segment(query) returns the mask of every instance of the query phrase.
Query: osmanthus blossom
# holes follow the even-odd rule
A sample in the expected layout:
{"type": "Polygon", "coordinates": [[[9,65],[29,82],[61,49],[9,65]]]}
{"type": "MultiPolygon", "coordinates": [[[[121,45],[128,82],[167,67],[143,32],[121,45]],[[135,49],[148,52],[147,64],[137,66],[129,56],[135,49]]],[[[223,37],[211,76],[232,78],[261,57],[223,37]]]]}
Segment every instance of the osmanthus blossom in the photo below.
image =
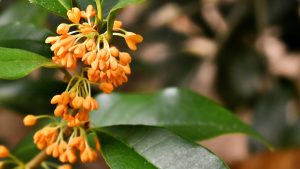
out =
{"type": "MultiPolygon", "coordinates": [[[[34,142],[39,149],[44,150],[46,154],[58,159],[63,163],[74,163],[79,160],[85,163],[95,161],[98,157],[98,151],[100,151],[100,144],[97,137],[94,138],[95,146],[90,145],[88,138],[90,121],[89,113],[99,108],[98,102],[92,97],[91,89],[91,85],[97,85],[99,89],[106,93],[111,93],[117,87],[127,82],[131,71],[130,64],[132,59],[129,53],[120,51],[116,46],[112,45],[107,31],[99,30],[99,23],[97,23],[96,12],[92,5],[88,5],[85,11],[81,11],[77,8],[73,8],[66,13],[71,23],[63,23],[58,26],[56,31],[59,36],[52,36],[47,38],[45,42],[51,44],[51,49],[55,55],[52,58],[53,62],[65,68],[71,72],[72,76],[65,91],[60,94],[54,96],[51,100],[51,104],[57,105],[54,111],[54,117],[50,117],[45,115],[38,116],[28,115],[24,118],[24,125],[29,126],[34,126],[39,118],[50,118],[54,120],[34,134],[34,142]]],[[[130,49],[134,51],[137,49],[137,44],[143,41],[143,36],[124,30],[121,21],[114,21],[111,35],[122,37],[125,41],[130,49]]],[[[58,169],[70,169],[71,165],[60,165],[58,169]]],[[[2,147],[0,145],[0,156],[2,147]]]]}

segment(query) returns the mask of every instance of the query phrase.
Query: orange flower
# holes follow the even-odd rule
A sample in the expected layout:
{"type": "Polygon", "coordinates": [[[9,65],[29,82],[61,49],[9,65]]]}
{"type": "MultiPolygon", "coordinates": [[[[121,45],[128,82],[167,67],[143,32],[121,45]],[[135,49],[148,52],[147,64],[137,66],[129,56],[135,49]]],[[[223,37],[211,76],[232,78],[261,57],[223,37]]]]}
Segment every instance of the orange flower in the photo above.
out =
{"type": "Polygon", "coordinates": [[[88,5],[86,9],[86,11],[81,11],[81,17],[86,18],[87,19],[96,15],[96,12],[93,6],[92,5],[88,5]]]}
{"type": "Polygon", "coordinates": [[[90,147],[86,147],[84,151],[81,153],[80,157],[82,162],[84,163],[88,162],[92,162],[96,161],[97,157],[97,153],[92,149],[90,147]]]}
{"type": "Polygon", "coordinates": [[[78,160],[77,159],[76,155],[75,150],[71,149],[66,149],[68,150],[64,153],[66,158],[66,161],[70,163],[74,163],[78,160]]]}
{"type": "Polygon", "coordinates": [[[81,17],[81,13],[79,9],[77,8],[73,8],[70,10],[68,10],[67,15],[70,21],[72,21],[74,23],[79,23],[81,17]]]}
{"type": "Polygon", "coordinates": [[[79,137],[72,138],[69,143],[69,146],[77,149],[81,152],[83,152],[85,148],[85,141],[83,136],[79,136],[79,137]]]}
{"type": "Polygon", "coordinates": [[[0,158],[5,158],[9,156],[10,152],[9,151],[5,146],[1,145],[0,146],[0,158]]]}
{"type": "Polygon", "coordinates": [[[28,115],[24,118],[23,122],[25,126],[34,126],[35,125],[37,121],[37,117],[33,115],[28,115]]]}
{"type": "Polygon", "coordinates": [[[96,31],[92,26],[87,23],[83,23],[83,24],[79,26],[79,30],[80,30],[82,34],[86,35],[93,32],[97,32],[96,31]]]}
{"type": "Polygon", "coordinates": [[[57,129],[53,127],[44,127],[44,128],[35,133],[34,138],[34,142],[37,146],[39,149],[43,149],[52,144],[53,144],[57,137],[57,129]]]}
{"type": "Polygon", "coordinates": [[[112,84],[110,83],[109,83],[103,82],[105,83],[101,83],[99,87],[100,89],[101,90],[106,93],[109,94],[113,91],[114,88],[112,84]]]}
{"type": "MultiPolygon", "coordinates": [[[[103,29],[99,30],[99,25],[95,25],[96,19],[90,17],[95,17],[96,12],[92,5],[88,5],[86,11],[81,11],[77,8],[73,8],[67,12],[67,16],[73,24],[60,24],[57,28],[57,33],[61,36],[52,37],[48,37],[45,42],[51,44],[51,49],[54,54],[52,61],[69,69],[74,76],[70,80],[66,91],[59,95],[55,95],[51,100],[51,104],[56,104],[54,115],[63,118],[60,124],[52,123],[35,133],[34,138],[34,142],[39,149],[45,149],[47,154],[57,158],[62,162],[74,163],[77,159],[76,154],[80,154],[81,161],[86,162],[94,162],[97,158],[97,150],[100,151],[100,143],[96,137],[96,150],[92,149],[86,139],[86,129],[89,128],[90,115],[90,111],[98,109],[99,106],[97,101],[91,97],[91,84],[97,84],[102,91],[106,93],[110,93],[118,86],[128,81],[128,77],[131,73],[130,65],[132,58],[128,53],[119,51],[117,47],[111,45],[106,36],[108,31],[103,29]],[[76,72],[78,61],[82,72],[76,72]],[[63,140],[68,138],[68,142],[63,140]]],[[[132,50],[137,50],[137,44],[143,41],[143,36],[123,30],[121,21],[114,21],[113,30],[113,36],[119,36],[124,37],[128,47],[132,50]]],[[[36,116],[28,115],[24,120],[24,125],[34,125],[36,122],[36,116]]],[[[58,169],[70,169],[70,165],[62,165],[58,169]]]]}
{"type": "Polygon", "coordinates": [[[121,21],[115,20],[113,26],[113,31],[117,31],[121,29],[122,25],[123,25],[121,21]]]}
{"type": "Polygon", "coordinates": [[[121,52],[119,56],[120,58],[120,64],[124,65],[124,66],[129,64],[131,61],[131,56],[127,53],[125,52],[121,52]]]}
{"type": "Polygon", "coordinates": [[[96,44],[94,39],[88,39],[87,38],[86,42],[85,46],[86,44],[86,49],[89,51],[91,51],[95,49],[96,48],[96,44]]]}
{"type": "Polygon", "coordinates": [[[98,104],[96,100],[89,96],[87,96],[84,101],[83,104],[83,108],[87,110],[94,110],[98,109],[98,104]]]}
{"type": "Polygon", "coordinates": [[[86,13],[87,17],[92,17],[96,15],[96,12],[92,5],[88,5],[86,9],[86,13]]]}
{"type": "Polygon", "coordinates": [[[60,24],[57,28],[57,34],[64,35],[62,34],[67,34],[69,32],[70,26],[67,24],[64,23],[60,24]]]}
{"type": "Polygon", "coordinates": [[[141,43],[143,41],[143,37],[140,35],[136,34],[132,32],[127,32],[125,35],[125,40],[128,46],[131,50],[135,51],[137,48],[136,44],[139,43],[141,43]]]}
{"type": "Polygon", "coordinates": [[[118,57],[120,53],[119,54],[119,50],[115,47],[114,46],[110,48],[110,52],[112,56],[117,57],[118,57]]]}
{"type": "Polygon", "coordinates": [[[59,166],[58,169],[72,169],[71,165],[65,164],[66,165],[59,166]]]}
{"type": "Polygon", "coordinates": [[[100,76],[100,71],[99,70],[95,70],[90,68],[88,70],[88,79],[93,82],[97,82],[99,80],[100,76]]]}
{"type": "Polygon", "coordinates": [[[84,123],[89,121],[89,110],[82,109],[76,114],[75,118],[76,120],[84,123]]]}
{"type": "Polygon", "coordinates": [[[79,96],[76,96],[72,101],[72,103],[71,103],[73,107],[73,108],[78,109],[81,107],[84,101],[84,98],[79,96]]]}

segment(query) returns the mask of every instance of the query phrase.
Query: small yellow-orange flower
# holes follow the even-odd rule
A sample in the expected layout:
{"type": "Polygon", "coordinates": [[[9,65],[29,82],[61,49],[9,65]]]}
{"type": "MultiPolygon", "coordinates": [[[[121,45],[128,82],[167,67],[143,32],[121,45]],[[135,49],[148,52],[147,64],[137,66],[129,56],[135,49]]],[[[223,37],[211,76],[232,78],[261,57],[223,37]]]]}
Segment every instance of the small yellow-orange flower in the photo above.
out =
{"type": "Polygon", "coordinates": [[[99,87],[100,89],[101,90],[106,93],[109,94],[113,91],[114,88],[112,84],[110,83],[101,83],[99,87]]]}
{"type": "Polygon", "coordinates": [[[39,149],[43,149],[50,145],[52,145],[55,141],[57,137],[58,133],[56,128],[54,127],[44,127],[44,128],[35,133],[34,138],[34,142],[37,146],[39,149]]]}
{"type": "Polygon", "coordinates": [[[0,146],[0,158],[5,158],[9,156],[10,152],[9,151],[5,146],[1,145],[0,146]]]}
{"type": "Polygon", "coordinates": [[[24,118],[23,122],[25,126],[34,126],[35,125],[37,121],[37,117],[33,115],[28,115],[24,118]]]}
{"type": "Polygon", "coordinates": [[[81,11],[77,8],[73,8],[70,10],[68,10],[67,15],[70,21],[72,21],[74,23],[79,23],[81,16],[81,11]]]}
{"type": "Polygon", "coordinates": [[[81,153],[80,157],[82,162],[85,163],[90,162],[94,162],[97,158],[97,154],[92,148],[88,147],[86,147],[84,151],[81,153]]]}
{"type": "Polygon", "coordinates": [[[113,26],[113,30],[116,31],[120,30],[122,26],[123,25],[121,21],[115,20],[113,26]]]}
{"type": "Polygon", "coordinates": [[[69,32],[70,26],[67,24],[64,23],[60,24],[57,28],[57,34],[64,35],[62,34],[67,34],[69,32]]]}
{"type": "Polygon", "coordinates": [[[139,43],[141,43],[143,41],[143,37],[140,35],[136,34],[132,32],[127,32],[125,35],[125,40],[128,46],[131,50],[135,51],[137,48],[136,44],[139,43]]]}
{"type": "Polygon", "coordinates": [[[72,169],[71,165],[65,164],[66,165],[59,166],[58,169],[72,169]]]}
{"type": "MultiPolygon", "coordinates": [[[[66,13],[72,24],[67,24],[63,23],[58,26],[56,31],[59,36],[52,37],[48,37],[45,42],[51,44],[51,49],[54,54],[52,61],[63,66],[73,75],[69,82],[67,89],[62,93],[53,97],[50,103],[56,105],[54,115],[63,119],[60,124],[52,123],[35,133],[34,137],[34,141],[39,149],[45,149],[47,154],[59,159],[62,163],[75,163],[79,157],[82,162],[94,162],[97,158],[97,151],[100,151],[100,144],[98,138],[95,138],[96,145],[95,149],[91,148],[87,140],[88,130],[90,123],[90,111],[98,109],[99,106],[97,101],[92,97],[91,90],[91,84],[99,85],[99,89],[106,93],[111,93],[115,87],[119,86],[128,81],[128,77],[131,73],[130,63],[132,58],[128,53],[120,51],[116,46],[111,45],[111,35],[123,37],[131,50],[137,50],[137,44],[143,41],[143,37],[132,32],[128,32],[122,28],[122,21],[114,21],[113,29],[110,35],[108,34],[111,30],[103,30],[96,17],[96,12],[92,5],[88,5],[85,11],[81,11],[77,8],[73,8],[66,13]],[[81,73],[75,72],[81,68],[81,73]],[[76,67],[79,63],[80,67],[76,67]]],[[[27,115],[24,120],[24,125],[31,126],[36,123],[36,117],[32,115],[27,115]]],[[[57,169],[70,169],[71,165],[62,165],[57,169]]]]}

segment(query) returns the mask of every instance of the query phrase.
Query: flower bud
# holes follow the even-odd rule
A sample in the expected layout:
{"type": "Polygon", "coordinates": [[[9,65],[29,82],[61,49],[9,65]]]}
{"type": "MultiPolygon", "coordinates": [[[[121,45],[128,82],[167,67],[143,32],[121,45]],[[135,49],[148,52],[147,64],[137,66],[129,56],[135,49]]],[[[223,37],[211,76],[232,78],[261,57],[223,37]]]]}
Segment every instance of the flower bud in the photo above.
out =
{"type": "Polygon", "coordinates": [[[113,91],[114,88],[112,84],[110,83],[101,83],[99,87],[100,89],[101,90],[106,93],[109,94],[113,91]]]}
{"type": "Polygon", "coordinates": [[[113,25],[113,29],[114,31],[118,31],[122,26],[122,22],[120,21],[115,20],[113,25]]]}
{"type": "Polygon", "coordinates": [[[5,146],[1,145],[0,146],[0,158],[5,158],[9,156],[10,152],[9,151],[5,146]]]}
{"type": "Polygon", "coordinates": [[[131,57],[128,53],[124,52],[121,52],[119,56],[120,58],[120,64],[125,65],[129,64],[131,61],[131,57]]]}
{"type": "Polygon", "coordinates": [[[113,47],[110,48],[110,52],[112,56],[117,57],[119,56],[119,50],[117,48],[113,46],[113,47]]]}
{"type": "Polygon", "coordinates": [[[56,104],[61,103],[62,100],[61,95],[55,95],[51,100],[51,104],[56,104]]]}
{"type": "Polygon", "coordinates": [[[57,27],[57,34],[64,35],[62,34],[67,34],[69,32],[69,28],[70,28],[68,24],[63,23],[61,24],[57,27]]]}
{"type": "Polygon", "coordinates": [[[86,9],[86,13],[87,17],[92,17],[96,15],[96,12],[92,5],[88,5],[86,9]]]}
{"type": "Polygon", "coordinates": [[[59,166],[58,169],[72,169],[71,165],[65,164],[66,165],[59,166]]]}
{"type": "Polygon", "coordinates": [[[81,13],[79,9],[80,8],[73,8],[70,10],[68,10],[67,15],[70,21],[72,21],[74,23],[79,23],[81,17],[81,13]]]}
{"type": "Polygon", "coordinates": [[[23,122],[25,126],[34,126],[36,124],[37,120],[36,116],[32,115],[28,115],[24,118],[23,122]]]}

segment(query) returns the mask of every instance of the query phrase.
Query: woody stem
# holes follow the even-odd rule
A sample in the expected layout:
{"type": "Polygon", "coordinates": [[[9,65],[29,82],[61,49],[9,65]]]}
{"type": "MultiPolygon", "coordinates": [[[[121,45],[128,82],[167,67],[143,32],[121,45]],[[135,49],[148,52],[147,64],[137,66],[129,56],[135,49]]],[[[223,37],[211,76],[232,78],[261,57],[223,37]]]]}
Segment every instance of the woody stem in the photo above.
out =
{"type": "Polygon", "coordinates": [[[48,157],[45,151],[42,151],[37,155],[30,161],[26,164],[26,169],[35,169],[39,167],[44,160],[48,157]]]}

